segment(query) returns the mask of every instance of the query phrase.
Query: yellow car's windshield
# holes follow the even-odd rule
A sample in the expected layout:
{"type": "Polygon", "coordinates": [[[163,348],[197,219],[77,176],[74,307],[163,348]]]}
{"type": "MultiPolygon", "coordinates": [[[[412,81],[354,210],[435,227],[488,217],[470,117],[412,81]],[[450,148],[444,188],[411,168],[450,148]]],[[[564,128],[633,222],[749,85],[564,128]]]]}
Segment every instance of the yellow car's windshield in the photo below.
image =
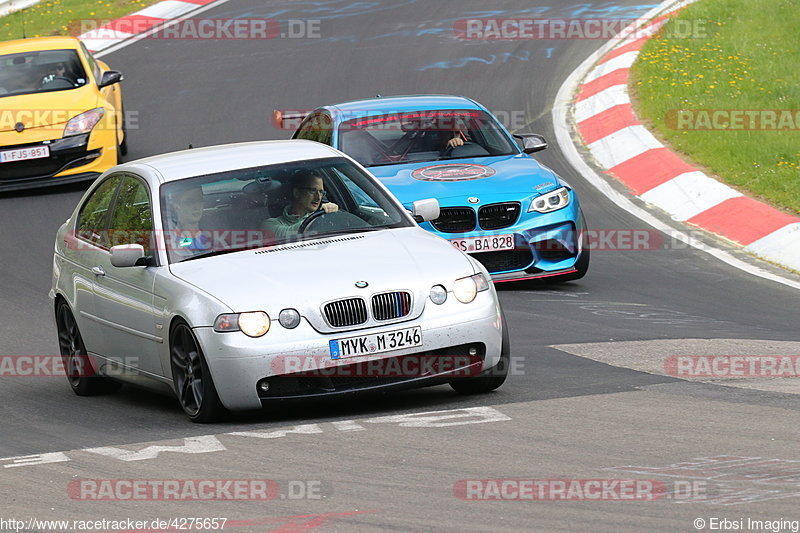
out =
{"type": "Polygon", "coordinates": [[[49,50],[47,51],[36,51],[4,55],[0,55],[0,98],[8,96],[54,91],[67,90],[86,85],[88,78],[75,50],[49,50]]]}

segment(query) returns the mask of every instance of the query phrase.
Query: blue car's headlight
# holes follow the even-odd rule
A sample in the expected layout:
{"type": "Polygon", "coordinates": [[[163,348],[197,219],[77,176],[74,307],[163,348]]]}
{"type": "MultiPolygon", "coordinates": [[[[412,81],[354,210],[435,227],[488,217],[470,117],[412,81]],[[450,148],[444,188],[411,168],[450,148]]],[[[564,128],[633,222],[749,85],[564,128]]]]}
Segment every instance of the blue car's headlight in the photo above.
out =
{"type": "Polygon", "coordinates": [[[533,199],[527,212],[533,212],[548,213],[566,207],[571,201],[569,190],[565,187],[562,187],[556,190],[539,196],[533,199]]]}

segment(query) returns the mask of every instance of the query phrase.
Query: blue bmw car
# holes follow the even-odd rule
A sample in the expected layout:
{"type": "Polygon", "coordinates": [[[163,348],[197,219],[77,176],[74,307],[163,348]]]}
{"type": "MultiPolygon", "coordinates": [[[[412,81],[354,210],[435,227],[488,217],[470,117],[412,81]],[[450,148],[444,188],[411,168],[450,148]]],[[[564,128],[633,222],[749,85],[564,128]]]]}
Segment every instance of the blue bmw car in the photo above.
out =
{"type": "Polygon", "coordinates": [[[495,282],[551,277],[555,282],[582,278],[588,270],[590,252],[586,242],[586,224],[577,195],[568,184],[550,169],[536,161],[530,154],[545,149],[547,145],[543,136],[532,134],[510,135],[488,110],[470,98],[450,96],[404,96],[400,97],[380,97],[321,107],[309,113],[300,124],[293,138],[312,140],[333,146],[354,158],[384,183],[408,209],[416,199],[438,198],[442,212],[437,220],[421,223],[422,227],[451,242],[453,246],[471,255],[485,265],[495,282]]]}

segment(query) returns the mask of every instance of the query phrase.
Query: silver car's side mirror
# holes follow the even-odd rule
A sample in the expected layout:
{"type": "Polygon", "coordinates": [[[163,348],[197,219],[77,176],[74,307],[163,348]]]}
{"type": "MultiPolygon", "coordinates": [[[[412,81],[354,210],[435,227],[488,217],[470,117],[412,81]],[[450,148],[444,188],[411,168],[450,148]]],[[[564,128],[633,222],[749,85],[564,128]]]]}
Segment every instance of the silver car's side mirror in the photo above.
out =
{"type": "Polygon", "coordinates": [[[438,200],[433,198],[418,200],[413,202],[411,212],[413,217],[418,223],[421,222],[435,220],[440,217],[440,208],[438,200]]]}
{"type": "Polygon", "coordinates": [[[111,247],[110,252],[110,261],[113,266],[118,267],[122,267],[145,266],[145,254],[143,246],[138,244],[124,244],[111,247]]]}

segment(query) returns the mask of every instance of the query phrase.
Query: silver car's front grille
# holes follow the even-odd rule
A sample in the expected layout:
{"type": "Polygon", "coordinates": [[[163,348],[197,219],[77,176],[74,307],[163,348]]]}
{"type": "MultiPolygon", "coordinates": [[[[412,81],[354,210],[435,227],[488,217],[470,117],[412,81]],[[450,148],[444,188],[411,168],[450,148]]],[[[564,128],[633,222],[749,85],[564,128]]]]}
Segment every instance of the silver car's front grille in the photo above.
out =
{"type": "Polygon", "coordinates": [[[377,294],[372,297],[372,312],[375,320],[382,321],[400,318],[408,315],[411,311],[411,297],[410,293],[404,291],[402,292],[394,292],[377,294]]]}
{"type": "Polygon", "coordinates": [[[334,327],[341,327],[352,326],[362,324],[367,321],[367,309],[365,301],[361,298],[351,298],[349,299],[339,300],[326,304],[323,309],[327,320],[330,325],[334,327]]]}

